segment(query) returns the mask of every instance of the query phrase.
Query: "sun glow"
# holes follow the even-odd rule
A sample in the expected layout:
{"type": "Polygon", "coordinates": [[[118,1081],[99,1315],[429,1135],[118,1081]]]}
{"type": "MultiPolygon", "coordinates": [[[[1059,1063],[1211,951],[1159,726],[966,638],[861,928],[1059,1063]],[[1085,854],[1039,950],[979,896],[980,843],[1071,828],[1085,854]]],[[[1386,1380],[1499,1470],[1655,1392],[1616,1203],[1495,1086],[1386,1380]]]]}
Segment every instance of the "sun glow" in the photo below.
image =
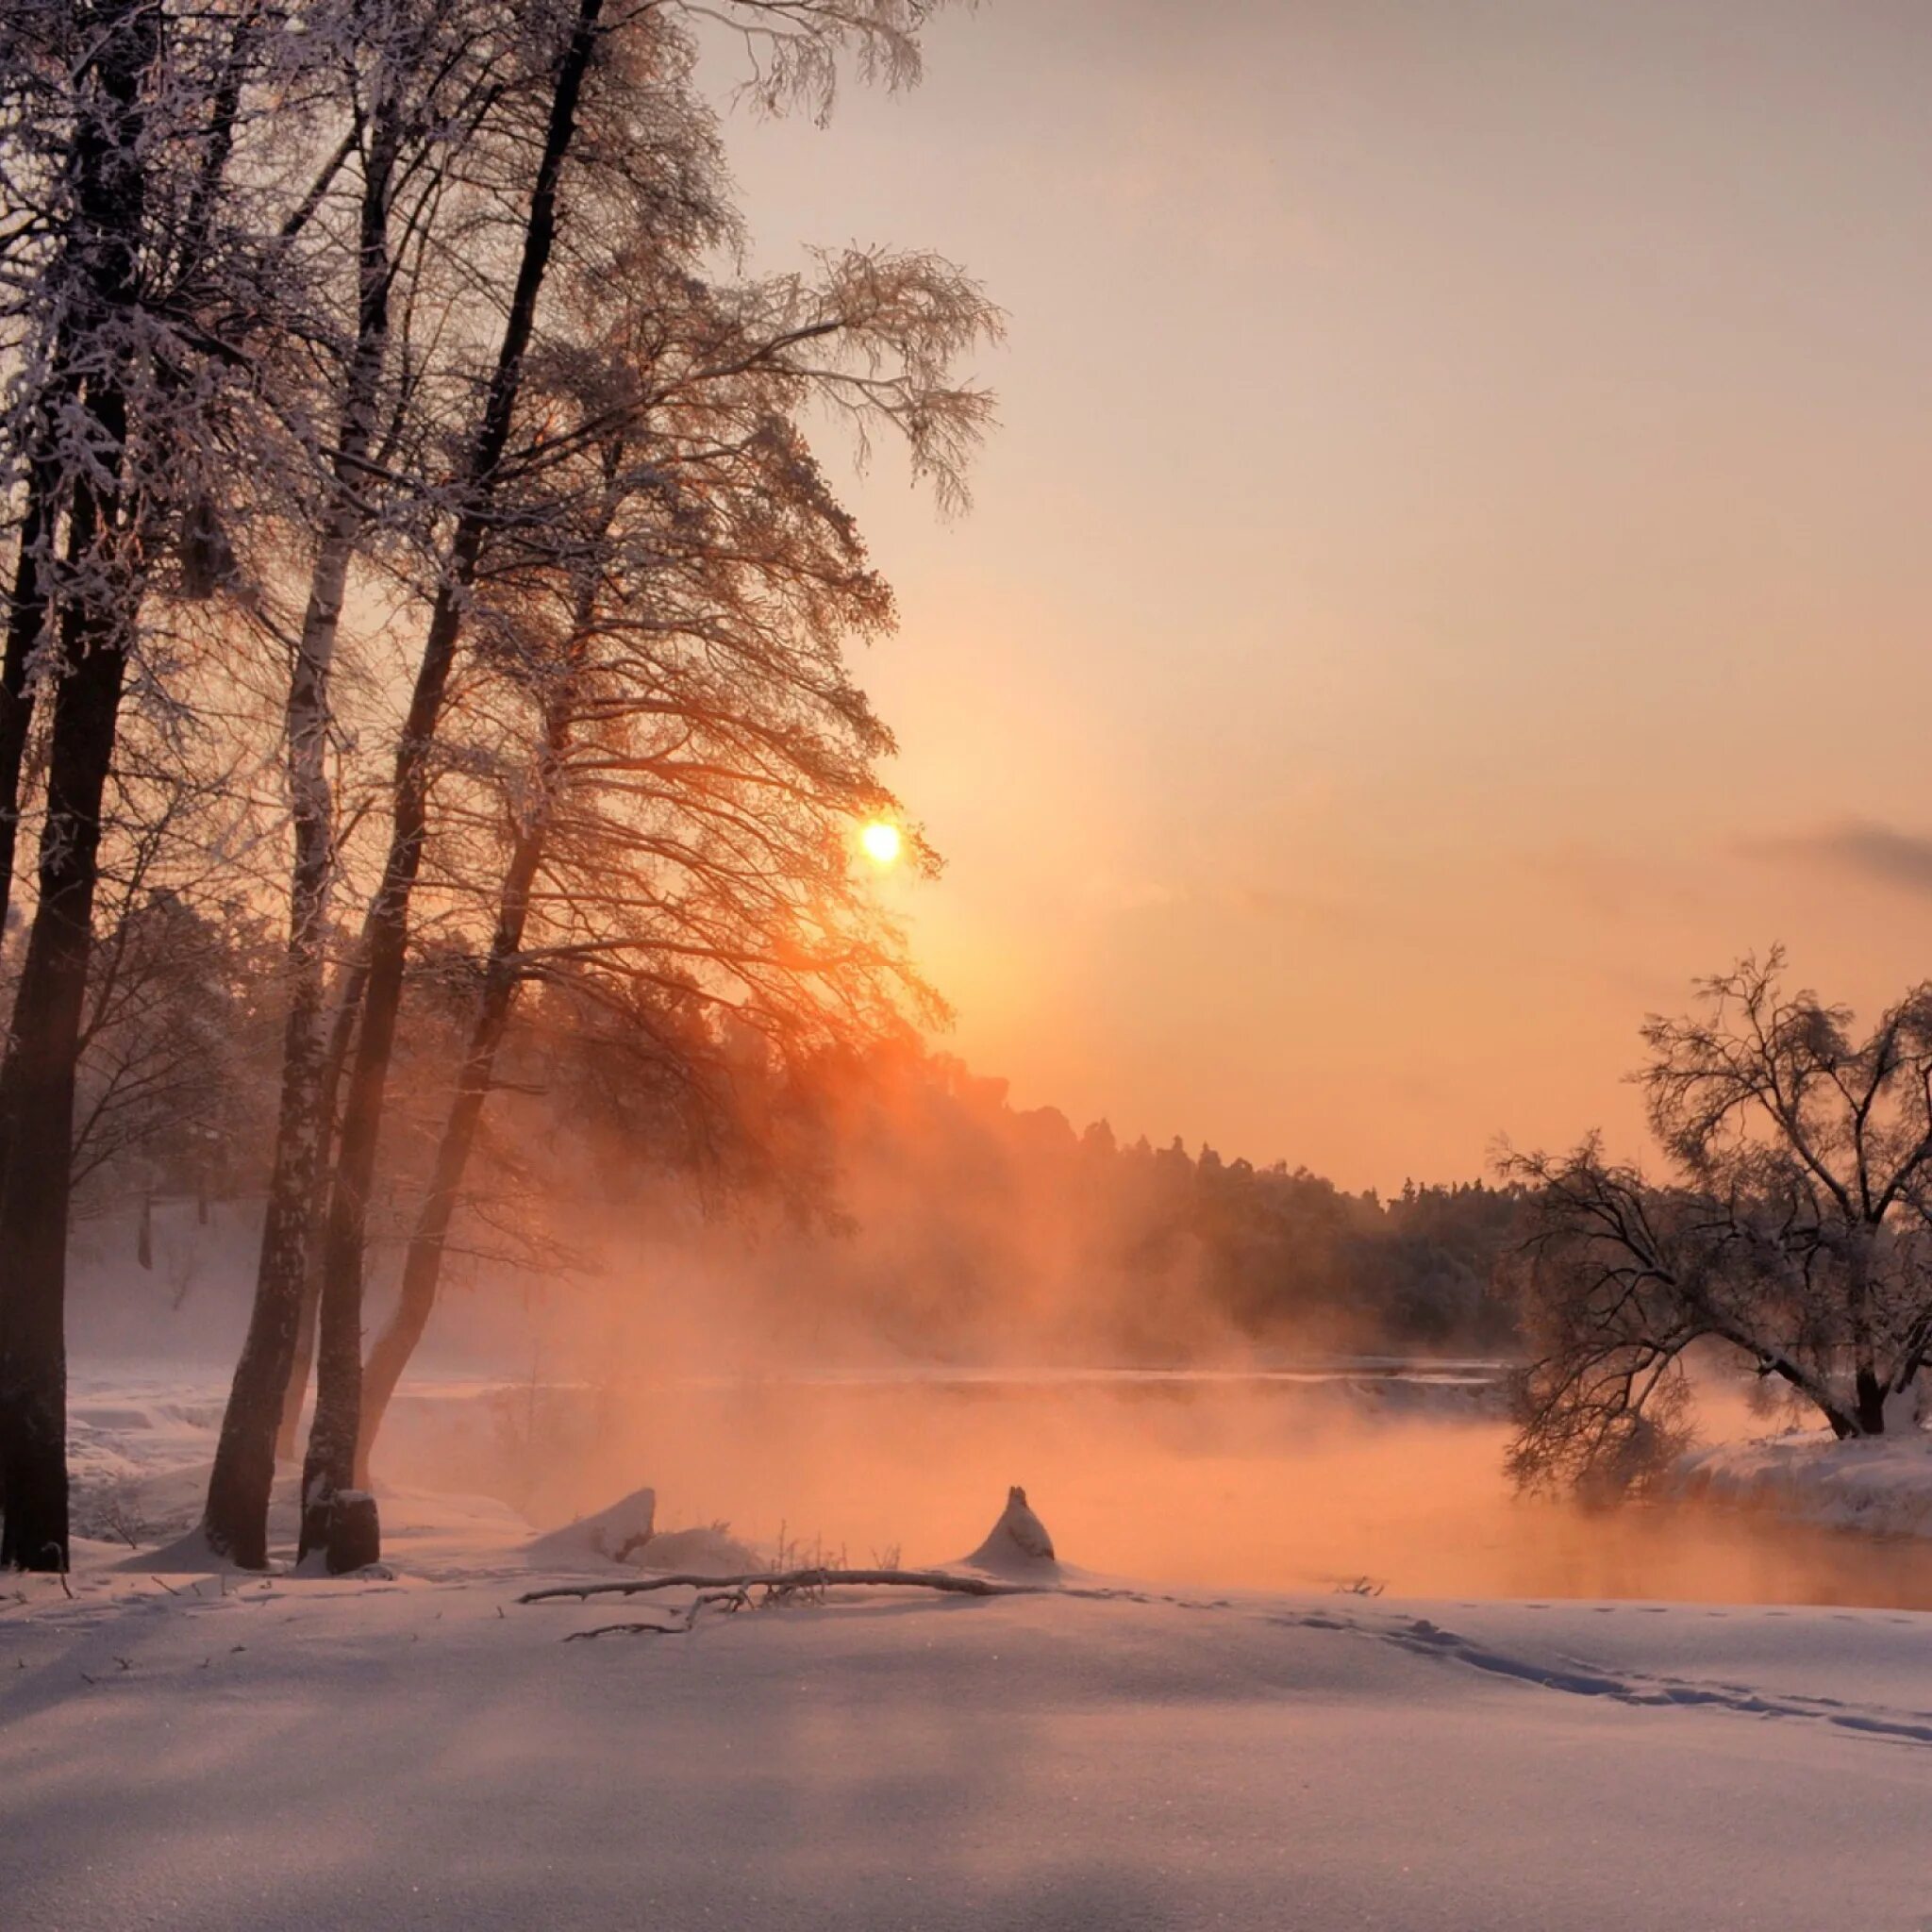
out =
{"type": "Polygon", "coordinates": [[[874,821],[864,825],[859,836],[860,844],[866,855],[879,866],[892,865],[901,857],[902,836],[897,826],[886,821],[874,821]]]}

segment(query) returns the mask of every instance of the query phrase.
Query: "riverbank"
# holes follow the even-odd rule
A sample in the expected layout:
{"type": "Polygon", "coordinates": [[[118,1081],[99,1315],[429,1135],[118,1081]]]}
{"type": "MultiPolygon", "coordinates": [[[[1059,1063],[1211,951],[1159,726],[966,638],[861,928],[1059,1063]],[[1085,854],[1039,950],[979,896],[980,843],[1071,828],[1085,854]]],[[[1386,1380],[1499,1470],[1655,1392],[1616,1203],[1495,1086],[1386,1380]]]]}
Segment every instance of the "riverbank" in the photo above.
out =
{"type": "Polygon", "coordinates": [[[1916,1428],[1876,1440],[1839,1441],[1827,1430],[1713,1445],[1690,1452],[1680,1465],[1679,1488],[1690,1499],[1773,1512],[1788,1520],[1876,1536],[1932,1538],[1932,1431],[1916,1428]]]}

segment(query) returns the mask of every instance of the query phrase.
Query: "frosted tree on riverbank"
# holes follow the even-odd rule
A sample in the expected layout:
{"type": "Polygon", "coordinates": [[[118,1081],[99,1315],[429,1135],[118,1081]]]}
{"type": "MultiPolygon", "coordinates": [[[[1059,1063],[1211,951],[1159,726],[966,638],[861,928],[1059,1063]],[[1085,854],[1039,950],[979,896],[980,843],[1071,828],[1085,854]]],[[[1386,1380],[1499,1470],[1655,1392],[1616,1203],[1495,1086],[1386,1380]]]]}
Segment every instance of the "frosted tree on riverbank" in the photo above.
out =
{"type": "Polygon", "coordinates": [[[1518,1380],[1514,1469],[1524,1480],[1641,1479],[1688,1436],[1687,1350],[1705,1343],[1785,1389],[1841,1438],[1879,1436],[1909,1416],[1932,1344],[1932,982],[1913,987],[1861,1037],[1850,1010],[1784,988],[1781,950],[1701,983],[1699,1014],[1647,1022],[1648,1063],[1636,1076],[1674,1177],[1663,1186],[1606,1158],[1596,1136],[1564,1157],[1512,1157],[1507,1170],[1531,1189],[1531,1230],[1513,1265],[1532,1359],[1518,1380]]]}

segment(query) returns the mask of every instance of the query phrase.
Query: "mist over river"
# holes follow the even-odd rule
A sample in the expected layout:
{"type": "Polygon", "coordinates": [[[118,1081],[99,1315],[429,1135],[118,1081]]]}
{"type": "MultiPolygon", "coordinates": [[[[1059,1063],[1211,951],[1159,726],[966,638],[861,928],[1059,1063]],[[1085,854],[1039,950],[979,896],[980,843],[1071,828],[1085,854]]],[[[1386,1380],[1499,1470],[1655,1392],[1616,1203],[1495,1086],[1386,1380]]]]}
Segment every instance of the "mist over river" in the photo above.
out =
{"type": "Polygon", "coordinates": [[[458,1384],[421,1386],[399,1400],[386,1470],[422,1486],[488,1490],[546,1525],[598,1507],[647,1482],[657,1488],[660,1527],[725,1522],[740,1536],[866,1562],[898,1554],[907,1563],[942,1562],[974,1547],[1013,1482],[1024,1485],[1066,1561],[1097,1573],[1234,1589],[1374,1590],[1415,1597],[1588,1597],[1932,1607],[1932,1541],[1816,1527],[1761,1511],[1684,1501],[1593,1509],[1514,1494],[1504,1476],[1499,1364],[1368,1361],[1255,1371],[873,1370],[674,1379],[632,1385],[458,1384]]]}

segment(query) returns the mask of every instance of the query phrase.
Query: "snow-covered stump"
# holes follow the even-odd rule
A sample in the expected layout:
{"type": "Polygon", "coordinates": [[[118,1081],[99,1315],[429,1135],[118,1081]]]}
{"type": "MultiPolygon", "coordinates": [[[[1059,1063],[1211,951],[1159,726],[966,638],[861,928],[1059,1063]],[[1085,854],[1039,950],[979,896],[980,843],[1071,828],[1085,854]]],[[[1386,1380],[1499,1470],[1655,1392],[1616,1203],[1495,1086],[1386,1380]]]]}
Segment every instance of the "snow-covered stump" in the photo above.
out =
{"type": "Polygon", "coordinates": [[[1028,1505],[1024,1490],[1017,1485],[1010,1487],[1006,1507],[986,1538],[973,1553],[961,1560],[962,1566],[1005,1577],[1044,1581],[1056,1580],[1059,1573],[1054,1544],[1043,1524],[1028,1505]]]}

